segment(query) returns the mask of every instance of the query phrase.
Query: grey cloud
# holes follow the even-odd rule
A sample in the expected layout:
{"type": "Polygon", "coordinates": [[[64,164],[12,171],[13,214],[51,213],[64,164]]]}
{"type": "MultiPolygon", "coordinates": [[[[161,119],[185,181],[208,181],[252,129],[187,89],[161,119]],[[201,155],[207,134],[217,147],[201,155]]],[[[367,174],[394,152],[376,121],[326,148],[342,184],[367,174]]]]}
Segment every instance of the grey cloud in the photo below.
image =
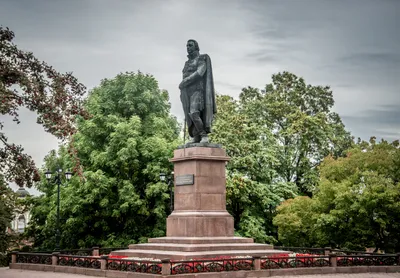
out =
{"type": "Polygon", "coordinates": [[[400,140],[400,131],[396,132],[380,131],[379,132],[380,138],[388,138],[388,140],[392,140],[391,139],[394,141],[395,140],[400,140]]]}
{"type": "MultiPolygon", "coordinates": [[[[399,110],[400,104],[400,99],[398,104],[388,104],[380,105],[381,110],[390,110],[394,111],[399,110]]],[[[400,95],[400,92],[399,93],[400,95]]]]}
{"type": "Polygon", "coordinates": [[[337,84],[333,87],[338,88],[353,88],[354,86],[354,84],[340,83],[337,84]]]}
{"type": "Polygon", "coordinates": [[[290,32],[280,29],[265,29],[265,27],[261,26],[258,28],[254,28],[253,32],[252,33],[256,36],[263,38],[274,38],[282,40],[285,39],[289,38],[297,34],[294,32],[290,32]]]}
{"type": "Polygon", "coordinates": [[[362,137],[363,139],[367,139],[371,136],[376,136],[379,138],[385,138],[389,139],[396,140],[400,139],[400,100],[398,104],[393,104],[379,105],[372,109],[366,109],[354,115],[346,115],[342,116],[343,121],[356,137],[362,137]]]}
{"type": "Polygon", "coordinates": [[[273,62],[275,63],[280,61],[281,59],[281,57],[274,52],[263,50],[259,50],[261,51],[257,51],[247,54],[246,57],[248,59],[253,59],[261,63],[269,62],[273,62]]]}
{"type": "Polygon", "coordinates": [[[344,117],[348,120],[355,121],[359,123],[371,123],[379,125],[385,125],[389,126],[398,127],[400,132],[400,103],[397,105],[387,105],[379,106],[375,109],[367,109],[357,115],[344,117]]]}
{"type": "Polygon", "coordinates": [[[218,81],[215,81],[215,85],[218,86],[219,86],[231,89],[232,90],[234,90],[238,92],[241,92],[242,88],[246,87],[244,86],[238,85],[230,83],[218,81]]]}
{"type": "Polygon", "coordinates": [[[395,67],[393,68],[400,69],[400,53],[387,53],[381,52],[379,53],[356,53],[345,56],[339,59],[339,62],[342,62],[361,67],[370,66],[395,67]]]}

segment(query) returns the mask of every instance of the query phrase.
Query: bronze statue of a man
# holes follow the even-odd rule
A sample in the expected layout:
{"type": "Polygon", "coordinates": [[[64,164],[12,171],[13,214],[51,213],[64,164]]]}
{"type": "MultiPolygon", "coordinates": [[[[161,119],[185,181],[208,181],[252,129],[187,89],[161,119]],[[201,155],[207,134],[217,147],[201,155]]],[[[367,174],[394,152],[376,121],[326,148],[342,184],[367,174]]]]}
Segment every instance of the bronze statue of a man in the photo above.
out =
{"type": "Polygon", "coordinates": [[[183,79],[179,86],[181,93],[181,100],[185,114],[185,118],[188,128],[189,134],[193,139],[192,143],[208,143],[208,132],[210,134],[213,117],[216,112],[216,105],[212,69],[210,57],[206,54],[199,54],[199,46],[197,41],[190,39],[187,43],[188,60],[185,64],[183,70],[183,79]]]}

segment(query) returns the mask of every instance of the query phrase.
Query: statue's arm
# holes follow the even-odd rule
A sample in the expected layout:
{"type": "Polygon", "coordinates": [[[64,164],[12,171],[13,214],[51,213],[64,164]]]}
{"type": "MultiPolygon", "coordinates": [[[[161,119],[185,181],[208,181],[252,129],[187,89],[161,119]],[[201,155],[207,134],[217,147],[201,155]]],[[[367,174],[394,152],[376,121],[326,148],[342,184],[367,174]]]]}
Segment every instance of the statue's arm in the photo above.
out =
{"type": "Polygon", "coordinates": [[[182,84],[183,86],[187,86],[203,77],[205,73],[207,68],[205,59],[200,58],[198,64],[197,70],[193,73],[187,77],[183,79],[182,84]]]}

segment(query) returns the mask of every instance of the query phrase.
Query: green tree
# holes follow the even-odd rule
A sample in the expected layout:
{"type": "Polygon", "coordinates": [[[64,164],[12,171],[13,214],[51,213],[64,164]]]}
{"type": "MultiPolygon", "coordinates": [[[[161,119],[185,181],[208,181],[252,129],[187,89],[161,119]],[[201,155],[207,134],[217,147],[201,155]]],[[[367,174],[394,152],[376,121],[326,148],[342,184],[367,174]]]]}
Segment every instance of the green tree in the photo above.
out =
{"type": "Polygon", "coordinates": [[[342,156],[344,150],[348,148],[352,142],[350,135],[344,128],[339,116],[331,111],[334,101],[329,87],[307,85],[303,79],[287,72],[272,75],[272,83],[266,85],[266,90],[262,91],[249,87],[242,90],[238,100],[223,95],[217,97],[217,104],[218,110],[210,139],[223,145],[231,159],[227,166],[227,205],[228,209],[235,219],[235,227],[238,234],[254,237],[258,241],[274,241],[270,236],[275,236],[277,232],[272,224],[272,219],[276,212],[276,207],[284,200],[295,197],[298,193],[311,195],[318,181],[318,166],[326,155],[342,156]]]}
{"type": "MultiPolygon", "coordinates": [[[[75,177],[62,189],[61,196],[62,238],[61,247],[88,247],[96,245],[116,246],[142,241],[148,237],[164,236],[165,232],[165,221],[169,208],[169,197],[167,184],[159,182],[159,173],[172,171],[169,159],[179,142],[179,127],[175,118],[171,116],[167,92],[159,90],[157,81],[151,76],[139,72],[119,74],[116,78],[103,80],[100,85],[91,91],[85,105],[92,117],[88,120],[78,120],[78,132],[73,138],[76,154],[83,168],[83,183],[79,177],[75,177]]],[[[37,199],[33,213],[34,225],[31,225],[31,235],[35,237],[35,244],[44,248],[51,248],[54,241],[56,188],[54,184],[40,183],[39,188],[45,195],[37,199]]],[[[58,164],[67,169],[71,164],[67,149],[61,147],[57,156],[54,151],[46,159],[46,166],[55,170],[58,164]]]]}
{"type": "Polygon", "coordinates": [[[13,220],[14,214],[16,207],[16,197],[14,193],[6,184],[3,177],[0,174],[0,254],[5,252],[8,248],[10,243],[11,237],[11,233],[8,233],[8,228],[10,228],[10,224],[13,220]]]}
{"type": "Polygon", "coordinates": [[[211,137],[214,142],[221,143],[227,151],[227,155],[231,157],[231,161],[227,165],[227,209],[234,218],[236,234],[253,238],[259,242],[274,242],[274,228],[272,224],[272,218],[276,206],[285,199],[296,195],[295,187],[290,183],[282,183],[276,182],[276,174],[272,166],[276,161],[276,150],[271,132],[265,127],[260,126],[251,119],[241,101],[234,100],[231,96],[217,96],[218,112],[211,137]]]}
{"type": "Polygon", "coordinates": [[[327,242],[329,240],[331,244],[351,248],[377,247],[387,251],[400,250],[400,245],[398,240],[400,231],[400,184],[397,179],[399,173],[396,161],[400,153],[397,141],[390,143],[383,140],[378,144],[373,137],[369,142],[359,142],[355,148],[349,150],[346,158],[335,159],[329,156],[321,166],[321,184],[315,197],[317,209],[321,214],[315,226],[321,233],[330,236],[323,239],[327,242]]]}
{"type": "Polygon", "coordinates": [[[400,152],[398,140],[392,143],[383,140],[377,144],[374,137],[369,142],[359,141],[356,146],[348,151],[346,157],[336,158],[329,155],[320,166],[321,180],[312,200],[307,201],[308,205],[304,205],[302,212],[298,211],[300,204],[299,200],[283,204],[278,208],[279,214],[275,217],[274,222],[278,227],[280,239],[283,241],[289,239],[296,244],[308,243],[312,246],[328,246],[362,250],[366,247],[373,247],[389,252],[400,251],[399,237],[400,233],[400,190],[398,160],[400,152]],[[307,231],[302,235],[303,239],[294,239],[297,235],[294,230],[307,231]]]}
{"type": "Polygon", "coordinates": [[[315,212],[313,209],[313,200],[307,196],[299,196],[293,199],[289,199],[282,203],[277,209],[277,214],[273,220],[273,224],[278,227],[278,238],[281,243],[286,246],[300,246],[304,247],[311,246],[315,244],[313,236],[315,220],[315,212]]]}
{"type": "Polygon", "coordinates": [[[315,86],[306,84],[305,80],[289,72],[284,72],[272,75],[272,83],[267,84],[264,91],[249,87],[244,89],[240,96],[240,100],[251,122],[255,124],[258,128],[272,132],[276,149],[275,162],[272,169],[278,173],[279,180],[287,183],[293,181],[301,192],[310,196],[318,181],[318,172],[317,167],[326,155],[331,154],[336,157],[344,155],[344,151],[352,145],[352,138],[345,128],[338,114],[331,111],[334,102],[332,92],[328,86],[315,86]]]}
{"type": "Polygon", "coordinates": [[[16,216],[26,211],[26,208],[24,200],[19,198],[7,184],[3,176],[0,175],[0,266],[8,266],[10,257],[7,255],[8,251],[18,248],[22,245],[21,240],[23,239],[23,235],[17,234],[11,230],[11,223],[16,216]]]}

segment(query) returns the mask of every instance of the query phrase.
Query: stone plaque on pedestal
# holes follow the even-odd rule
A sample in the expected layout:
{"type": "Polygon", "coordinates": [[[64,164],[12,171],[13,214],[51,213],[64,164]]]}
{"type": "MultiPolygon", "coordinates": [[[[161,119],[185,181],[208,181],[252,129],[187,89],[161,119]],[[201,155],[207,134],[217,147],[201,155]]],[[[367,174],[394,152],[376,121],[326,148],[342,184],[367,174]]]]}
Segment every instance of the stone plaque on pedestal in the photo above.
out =
{"type": "Polygon", "coordinates": [[[192,174],[188,174],[184,175],[176,176],[174,180],[175,182],[175,186],[188,185],[193,185],[194,183],[194,175],[192,174]]]}

